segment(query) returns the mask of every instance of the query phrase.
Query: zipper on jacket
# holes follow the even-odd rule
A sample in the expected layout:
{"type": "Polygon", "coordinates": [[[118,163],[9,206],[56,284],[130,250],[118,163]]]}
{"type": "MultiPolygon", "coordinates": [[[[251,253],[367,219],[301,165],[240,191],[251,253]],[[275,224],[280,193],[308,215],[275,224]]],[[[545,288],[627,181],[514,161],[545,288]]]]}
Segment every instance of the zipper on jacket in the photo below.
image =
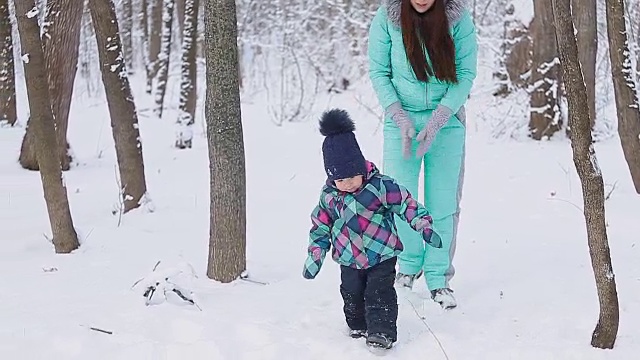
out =
{"type": "Polygon", "coordinates": [[[429,90],[428,81],[425,81],[425,90],[426,100],[425,98],[426,107],[428,108],[430,107],[429,94],[429,90]]]}
{"type": "Polygon", "coordinates": [[[339,192],[338,200],[339,210],[339,216],[342,217],[343,217],[346,200],[346,194],[342,192],[339,192]]]}

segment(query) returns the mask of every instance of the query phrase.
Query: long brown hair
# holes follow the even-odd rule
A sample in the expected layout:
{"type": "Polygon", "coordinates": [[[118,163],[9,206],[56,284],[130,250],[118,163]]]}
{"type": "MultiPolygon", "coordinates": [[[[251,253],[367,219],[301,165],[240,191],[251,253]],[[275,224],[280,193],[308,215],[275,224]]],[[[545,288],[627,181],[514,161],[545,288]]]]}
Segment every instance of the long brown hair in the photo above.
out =
{"type": "Polygon", "coordinates": [[[436,0],[430,9],[424,13],[418,13],[411,4],[411,0],[403,0],[401,10],[401,24],[404,46],[410,63],[417,78],[422,81],[427,81],[429,77],[433,76],[442,81],[457,83],[457,77],[455,61],[455,47],[449,29],[449,22],[445,10],[445,0],[436,0]],[[425,48],[431,62],[431,67],[427,61],[425,53],[425,48]]]}

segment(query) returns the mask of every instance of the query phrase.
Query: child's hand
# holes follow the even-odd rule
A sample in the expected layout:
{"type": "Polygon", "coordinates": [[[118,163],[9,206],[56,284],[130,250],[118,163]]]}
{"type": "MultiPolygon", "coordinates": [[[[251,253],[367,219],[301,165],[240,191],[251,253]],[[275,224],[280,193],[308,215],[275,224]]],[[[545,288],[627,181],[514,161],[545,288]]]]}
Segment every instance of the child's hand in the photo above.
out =
{"type": "Polygon", "coordinates": [[[426,243],[435,248],[442,248],[442,241],[440,236],[435,232],[433,230],[431,227],[427,227],[423,229],[422,234],[423,239],[426,243]]]}
{"type": "Polygon", "coordinates": [[[308,280],[312,280],[317,276],[312,274],[305,268],[303,272],[303,277],[308,280]]]}
{"type": "Polygon", "coordinates": [[[311,257],[308,257],[305,263],[305,265],[302,274],[305,279],[310,280],[315,279],[315,278],[319,272],[319,268],[316,264],[311,257]]]}
{"type": "Polygon", "coordinates": [[[312,253],[308,256],[304,266],[303,275],[304,279],[314,279],[320,271],[326,252],[322,249],[318,247],[313,249],[312,253]]]}
{"type": "Polygon", "coordinates": [[[437,233],[433,231],[432,224],[432,220],[429,218],[423,218],[418,220],[415,227],[420,230],[424,241],[431,246],[437,248],[442,248],[442,242],[440,237],[437,233]]]}

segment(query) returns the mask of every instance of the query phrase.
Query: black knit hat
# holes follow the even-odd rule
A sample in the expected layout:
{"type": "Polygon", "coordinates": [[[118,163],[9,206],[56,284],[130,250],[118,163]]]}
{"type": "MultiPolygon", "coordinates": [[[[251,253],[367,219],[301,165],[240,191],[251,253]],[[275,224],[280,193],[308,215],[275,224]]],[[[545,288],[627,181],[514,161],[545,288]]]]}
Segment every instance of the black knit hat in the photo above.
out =
{"type": "Polygon", "coordinates": [[[332,181],[349,178],[358,175],[366,175],[367,171],[366,166],[366,162],[353,132],[355,129],[355,125],[346,111],[338,108],[324,112],[319,123],[320,127],[320,133],[325,136],[322,149],[323,153],[325,170],[328,177],[332,181]]]}

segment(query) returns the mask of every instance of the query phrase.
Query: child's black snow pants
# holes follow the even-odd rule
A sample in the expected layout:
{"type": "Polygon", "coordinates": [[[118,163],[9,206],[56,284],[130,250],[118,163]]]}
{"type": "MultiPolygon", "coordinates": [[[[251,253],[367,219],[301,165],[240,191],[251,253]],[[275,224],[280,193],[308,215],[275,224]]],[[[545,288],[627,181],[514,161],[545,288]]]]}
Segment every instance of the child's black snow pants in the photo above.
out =
{"type": "Polygon", "coordinates": [[[394,257],[367,269],[359,270],[341,265],[341,284],[340,289],[344,302],[344,312],[347,324],[352,330],[366,330],[370,334],[378,333],[387,335],[393,342],[397,341],[397,326],[398,310],[397,295],[394,285],[396,272],[395,267],[398,258],[394,257]]]}

